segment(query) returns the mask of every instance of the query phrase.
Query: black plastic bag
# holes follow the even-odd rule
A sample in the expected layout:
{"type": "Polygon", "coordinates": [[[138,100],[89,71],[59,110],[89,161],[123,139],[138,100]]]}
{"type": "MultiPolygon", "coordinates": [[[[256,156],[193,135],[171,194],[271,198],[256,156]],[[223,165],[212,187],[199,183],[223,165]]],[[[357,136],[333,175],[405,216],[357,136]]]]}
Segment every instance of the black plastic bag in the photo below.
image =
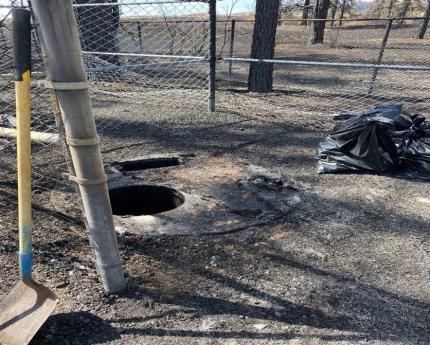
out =
{"type": "Polygon", "coordinates": [[[318,173],[359,172],[370,172],[391,175],[398,177],[425,180],[430,180],[430,125],[422,115],[409,116],[402,113],[402,104],[383,104],[377,106],[373,109],[356,115],[342,115],[343,120],[336,125],[331,135],[327,137],[319,144],[317,152],[318,166],[318,173]]]}

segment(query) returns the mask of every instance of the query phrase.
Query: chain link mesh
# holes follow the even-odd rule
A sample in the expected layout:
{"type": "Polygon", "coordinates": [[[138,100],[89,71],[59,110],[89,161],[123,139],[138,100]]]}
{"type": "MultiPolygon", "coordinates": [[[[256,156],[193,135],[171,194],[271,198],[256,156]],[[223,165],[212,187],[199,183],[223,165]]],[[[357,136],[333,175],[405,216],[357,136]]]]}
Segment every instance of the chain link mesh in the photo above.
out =
{"type": "MultiPolygon", "coordinates": [[[[207,112],[208,88],[208,4],[204,1],[129,1],[88,1],[76,0],[74,5],[81,41],[85,66],[91,84],[90,88],[97,128],[102,140],[102,150],[106,161],[116,160],[116,153],[124,147],[147,140],[144,129],[157,123],[161,126],[167,113],[173,121],[193,113],[207,112]]],[[[33,142],[33,203],[48,210],[52,210],[54,215],[79,220],[78,204],[71,184],[68,180],[68,156],[64,157],[62,144],[60,140],[52,143],[33,142]]],[[[11,129],[16,128],[12,49],[11,8],[22,4],[12,0],[7,8],[2,8],[0,14],[0,55],[3,62],[0,67],[0,127],[11,129]]],[[[32,38],[33,75],[32,94],[32,131],[58,135],[50,91],[37,84],[46,77],[37,32],[34,28],[32,38]]],[[[11,221],[15,222],[17,189],[16,180],[16,139],[0,137],[0,198],[8,201],[2,203],[11,221]]]]}
{"type": "MultiPolygon", "coordinates": [[[[90,81],[92,98],[97,127],[102,139],[102,151],[107,162],[116,160],[118,155],[126,156],[128,147],[156,140],[165,149],[172,138],[188,138],[190,131],[207,126],[206,116],[211,116],[211,123],[222,122],[223,117],[208,114],[208,52],[209,42],[208,3],[204,1],[123,1],[75,0],[75,11],[82,44],[84,60],[90,81]],[[168,122],[170,130],[158,136],[146,136],[146,131],[155,132],[168,122]]],[[[382,58],[378,61],[387,23],[384,18],[364,20],[354,19],[350,13],[340,22],[327,20],[323,44],[309,44],[310,26],[301,20],[301,14],[291,11],[278,23],[274,59],[304,62],[300,65],[274,63],[274,92],[266,93],[246,92],[250,63],[222,60],[229,58],[250,58],[255,13],[234,16],[219,12],[217,30],[217,55],[219,59],[217,70],[217,111],[249,119],[255,118],[283,123],[294,117],[328,130],[321,118],[339,112],[350,112],[369,107],[381,102],[402,102],[410,112],[429,113],[429,71],[379,69],[374,81],[375,68],[357,66],[353,68],[308,65],[312,62],[326,63],[382,64],[396,66],[429,66],[429,35],[420,40],[415,37],[422,20],[414,19],[393,22],[382,58]],[[235,18],[235,33],[232,37],[232,22],[235,18]]],[[[68,161],[63,157],[61,143],[50,144],[34,144],[33,149],[33,188],[35,192],[35,201],[51,209],[56,207],[59,199],[74,192],[66,178],[68,161]]],[[[15,121],[11,28],[11,15],[9,9],[2,8],[0,20],[0,54],[2,61],[0,68],[0,127],[15,128],[15,121]]],[[[32,88],[32,130],[47,133],[58,133],[50,99],[50,92],[35,83],[32,88]]],[[[0,138],[0,189],[15,198],[16,193],[16,153],[15,140],[8,138],[0,138]]],[[[33,31],[33,81],[46,79],[37,33],[33,31]]],[[[21,5],[12,0],[10,6],[21,5]]]]}
{"type": "Polygon", "coordinates": [[[228,61],[228,57],[250,59],[255,13],[224,18],[219,14],[218,33],[218,55],[226,60],[218,64],[217,76],[219,80],[218,105],[220,110],[240,108],[244,111],[252,108],[252,113],[283,122],[290,116],[304,116],[318,118],[340,112],[351,112],[367,108],[382,102],[402,102],[410,112],[429,113],[430,101],[428,95],[430,75],[430,58],[428,54],[430,39],[428,35],[423,39],[417,39],[417,34],[423,19],[394,20],[388,38],[382,57],[378,60],[388,21],[384,18],[363,20],[345,17],[341,26],[338,21],[325,20],[324,44],[309,44],[311,25],[303,25],[301,13],[293,12],[288,13],[288,19],[279,20],[276,35],[276,42],[274,54],[273,93],[263,94],[247,93],[250,61],[228,61]],[[364,65],[377,65],[427,67],[426,71],[383,69],[371,68],[364,65]],[[338,66],[314,66],[314,62],[330,63],[338,66]],[[340,67],[346,63],[358,64],[353,68],[340,67]],[[284,60],[303,64],[282,64],[284,60]],[[375,69],[378,75],[374,79],[375,69]]]}

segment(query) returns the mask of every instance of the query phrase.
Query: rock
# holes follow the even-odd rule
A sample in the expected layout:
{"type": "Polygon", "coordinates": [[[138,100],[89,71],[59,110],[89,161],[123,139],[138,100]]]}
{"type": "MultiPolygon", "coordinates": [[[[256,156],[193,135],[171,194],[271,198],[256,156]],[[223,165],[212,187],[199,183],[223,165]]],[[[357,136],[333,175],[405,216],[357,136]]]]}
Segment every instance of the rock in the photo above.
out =
{"type": "Polygon", "coordinates": [[[266,328],[268,326],[265,324],[256,324],[255,323],[254,328],[260,331],[266,328]]]}
{"type": "Polygon", "coordinates": [[[214,320],[206,319],[207,320],[203,320],[201,326],[200,325],[200,330],[204,331],[211,330],[216,328],[216,322],[214,320]]]}
{"type": "Polygon", "coordinates": [[[60,281],[62,282],[59,282],[53,287],[58,288],[63,288],[69,285],[69,283],[65,281],[60,281]]]}

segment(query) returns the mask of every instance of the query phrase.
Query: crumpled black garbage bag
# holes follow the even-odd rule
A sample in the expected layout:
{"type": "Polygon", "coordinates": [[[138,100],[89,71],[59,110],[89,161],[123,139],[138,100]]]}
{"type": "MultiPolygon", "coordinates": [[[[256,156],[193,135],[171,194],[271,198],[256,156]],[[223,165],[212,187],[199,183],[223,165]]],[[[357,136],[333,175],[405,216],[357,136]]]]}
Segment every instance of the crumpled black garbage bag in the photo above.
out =
{"type": "Polygon", "coordinates": [[[390,175],[398,177],[425,180],[430,180],[430,123],[421,115],[410,116],[402,113],[402,104],[381,104],[371,110],[355,115],[341,114],[342,121],[337,123],[331,135],[327,137],[319,144],[317,152],[318,166],[318,173],[357,172],[370,172],[390,175]]]}

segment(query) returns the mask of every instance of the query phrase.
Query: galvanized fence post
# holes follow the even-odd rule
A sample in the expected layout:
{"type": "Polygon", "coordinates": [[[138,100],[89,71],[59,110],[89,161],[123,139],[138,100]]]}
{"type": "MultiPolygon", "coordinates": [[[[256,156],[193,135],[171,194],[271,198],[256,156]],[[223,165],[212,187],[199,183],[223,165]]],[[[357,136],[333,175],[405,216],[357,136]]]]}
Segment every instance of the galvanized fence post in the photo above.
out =
{"type": "Polygon", "coordinates": [[[209,62],[209,112],[216,112],[216,35],[217,23],[216,4],[216,0],[209,0],[209,62]]]}
{"type": "MultiPolygon", "coordinates": [[[[231,27],[230,46],[230,48],[229,55],[231,59],[234,55],[234,48],[235,34],[236,20],[232,18],[231,27]]],[[[230,60],[229,63],[228,78],[230,79],[232,76],[232,72],[233,60],[230,60]]]]}
{"type": "Polygon", "coordinates": [[[142,33],[142,24],[139,20],[137,23],[138,36],[139,42],[140,53],[143,54],[143,50],[142,33]]]}
{"type": "MultiPolygon", "coordinates": [[[[390,32],[392,27],[393,19],[388,19],[383,39],[380,48],[379,53],[376,64],[379,65],[381,64],[384,54],[388,40],[390,32]]],[[[376,80],[377,77],[379,72],[379,67],[375,67],[371,78],[368,93],[370,95],[373,93],[376,80]]]]}
{"type": "Polygon", "coordinates": [[[97,268],[106,292],[113,293],[122,290],[125,286],[125,280],[115,231],[105,175],[96,128],[91,105],[87,77],[84,67],[77,26],[73,8],[72,0],[32,0],[34,13],[39,25],[48,71],[50,88],[54,90],[56,95],[65,127],[66,140],[69,147],[76,175],[70,178],[79,185],[80,192],[90,233],[90,241],[95,254],[97,268]]]}

